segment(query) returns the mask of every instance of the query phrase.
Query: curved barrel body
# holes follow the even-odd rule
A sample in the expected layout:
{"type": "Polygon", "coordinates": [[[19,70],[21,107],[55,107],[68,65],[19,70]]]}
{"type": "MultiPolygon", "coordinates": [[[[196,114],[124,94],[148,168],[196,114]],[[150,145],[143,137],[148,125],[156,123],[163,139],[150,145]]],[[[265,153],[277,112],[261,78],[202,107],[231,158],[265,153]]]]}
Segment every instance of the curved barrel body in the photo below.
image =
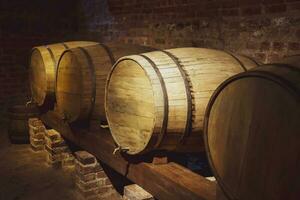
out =
{"type": "Polygon", "coordinates": [[[184,147],[192,148],[186,151],[202,151],[204,146],[202,143],[202,133],[204,113],[208,102],[215,89],[226,79],[238,73],[243,72],[258,65],[255,62],[248,58],[231,54],[227,52],[212,49],[194,48],[179,48],[162,51],[156,51],[139,55],[124,57],[117,62],[109,76],[106,89],[106,112],[109,126],[116,143],[130,154],[136,154],[158,149],[175,150],[184,147]]]}
{"type": "Polygon", "coordinates": [[[149,47],[134,45],[111,43],[109,44],[99,44],[91,46],[74,48],[66,51],[61,58],[58,65],[56,89],[57,108],[65,117],[68,122],[76,122],[92,118],[104,122],[106,122],[104,107],[104,103],[105,85],[107,76],[116,60],[123,56],[152,51],[155,49],[149,47]]]}
{"type": "Polygon", "coordinates": [[[17,105],[10,107],[8,110],[8,116],[9,120],[8,127],[8,132],[10,140],[13,143],[28,143],[29,141],[29,136],[28,119],[34,117],[38,117],[39,113],[37,107],[33,106],[28,106],[28,107],[21,105],[17,105]]]}
{"type": "Polygon", "coordinates": [[[41,46],[33,48],[31,55],[30,62],[29,78],[32,96],[32,101],[40,106],[45,105],[43,104],[47,103],[53,104],[55,100],[55,81],[57,64],[60,57],[65,50],[76,47],[81,46],[86,46],[96,44],[98,44],[94,42],[78,41],[69,42],[53,44],[41,46]]]}
{"type": "Polygon", "coordinates": [[[300,131],[299,127],[300,111],[300,57],[294,56],[283,61],[282,63],[263,65],[253,70],[239,74],[225,81],[216,91],[211,99],[206,112],[205,128],[204,132],[206,144],[206,150],[215,176],[222,189],[229,199],[244,200],[250,200],[254,199],[259,200],[269,199],[276,200],[287,199],[294,200],[299,199],[300,193],[300,180],[294,177],[300,177],[300,164],[299,160],[300,150],[300,131]]]}

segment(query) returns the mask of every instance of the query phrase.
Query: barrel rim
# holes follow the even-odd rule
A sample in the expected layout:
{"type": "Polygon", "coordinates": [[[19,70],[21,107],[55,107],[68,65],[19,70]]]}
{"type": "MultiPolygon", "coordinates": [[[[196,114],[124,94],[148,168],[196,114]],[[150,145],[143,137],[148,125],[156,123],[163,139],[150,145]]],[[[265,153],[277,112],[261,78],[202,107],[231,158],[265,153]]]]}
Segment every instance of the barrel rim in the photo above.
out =
{"type": "Polygon", "coordinates": [[[31,96],[32,100],[37,103],[38,106],[42,106],[45,102],[47,98],[52,95],[50,91],[49,92],[48,89],[48,78],[45,65],[44,59],[41,53],[41,48],[47,48],[44,46],[39,46],[31,49],[30,57],[29,74],[29,80],[30,84],[31,96]],[[37,51],[39,55],[42,59],[43,66],[43,70],[46,75],[45,78],[44,83],[46,83],[46,91],[44,91],[43,98],[43,100],[41,101],[36,101],[33,96],[32,80],[31,76],[32,66],[32,60],[33,52],[37,51]],[[50,92],[50,95],[48,93],[50,92]]]}
{"type": "Polygon", "coordinates": [[[69,52],[73,52],[72,50],[77,48],[77,47],[75,48],[68,49],[64,51],[63,52],[59,58],[58,62],[57,63],[57,71],[55,75],[55,85],[54,89],[55,95],[55,97],[57,93],[56,90],[57,92],[57,87],[58,73],[59,67],[62,59],[65,54],[69,52]]]}
{"type": "MultiPolygon", "coordinates": [[[[109,116],[107,107],[108,97],[108,89],[110,82],[110,80],[114,71],[117,67],[119,63],[125,61],[125,60],[129,60],[134,62],[143,70],[146,75],[146,76],[151,84],[151,79],[150,80],[149,75],[147,72],[139,62],[130,56],[126,56],[117,60],[113,66],[112,67],[108,75],[107,76],[105,88],[105,93],[104,104],[105,112],[107,120],[109,127],[111,127],[111,123],[108,116],[109,116]]],[[[145,148],[140,151],[131,152],[130,150],[128,151],[126,151],[126,153],[131,155],[144,154],[144,153],[149,152],[149,145],[151,144],[155,144],[157,139],[156,134],[153,132],[152,136],[149,139],[144,146],[145,148]]],[[[113,133],[113,132],[110,128],[111,136],[112,136],[117,147],[121,147],[121,146],[113,133]]],[[[153,131],[157,120],[155,116],[153,119],[153,131]]],[[[153,89],[152,84],[151,85],[152,89],[152,94],[154,99],[154,93],[153,89]]]]}
{"type": "MultiPolygon", "coordinates": [[[[73,54],[74,50],[79,49],[80,49],[79,46],[77,47],[70,48],[69,46],[69,49],[64,50],[60,57],[59,58],[58,62],[57,63],[57,72],[58,72],[58,71],[60,64],[61,61],[64,55],[65,54],[69,52],[72,52],[73,54]]],[[[56,96],[57,86],[57,81],[58,73],[57,74],[56,72],[55,77],[55,85],[54,90],[56,96]]],[[[95,44],[92,44],[87,47],[93,46],[96,46],[100,43],[95,42],[95,44]]],[[[93,42],[91,41],[72,41],[75,42],[93,42]]],[[[70,42],[64,42],[64,44],[68,43],[67,44],[70,42]]]]}
{"type": "MultiPolygon", "coordinates": [[[[203,129],[204,145],[205,143],[206,154],[210,165],[214,175],[216,178],[220,187],[224,193],[225,196],[230,199],[238,199],[236,196],[235,198],[233,193],[232,195],[228,187],[219,174],[214,164],[213,160],[211,156],[210,146],[208,140],[208,130],[210,113],[215,101],[219,95],[223,90],[225,88],[231,83],[244,78],[256,77],[259,78],[266,79],[273,82],[281,87],[282,87],[293,96],[296,98],[300,99],[300,94],[294,88],[290,87],[291,84],[285,79],[277,75],[270,72],[264,71],[255,71],[255,67],[253,70],[248,71],[237,74],[224,81],[214,92],[209,101],[205,111],[203,129]]],[[[260,67],[268,66],[272,65],[273,66],[272,64],[267,64],[260,67]]]]}
{"type": "MultiPolygon", "coordinates": [[[[36,46],[31,49],[30,62],[30,69],[31,67],[31,61],[32,53],[37,50],[41,55],[41,49],[47,49],[47,46],[50,46],[50,49],[52,45],[63,45],[66,49],[64,51],[71,49],[68,45],[72,44],[73,43],[78,43],[83,42],[92,43],[85,46],[96,45],[99,43],[94,41],[80,40],[72,40],[70,41],[65,41],[53,43],[38,45],[40,46],[36,46]],[[66,48],[66,45],[67,45],[69,49],[66,48]]],[[[43,102],[37,102],[38,106],[43,106],[48,100],[51,101],[53,100],[54,102],[53,103],[57,102],[56,101],[56,94],[55,96],[56,90],[55,91],[56,85],[56,70],[55,73],[53,91],[50,91],[49,88],[48,80],[48,76],[47,75],[45,81],[46,81],[47,88],[44,95],[43,102]]],[[[44,61],[44,59],[42,59],[44,65],[44,69],[46,76],[47,74],[47,72],[44,61]]],[[[58,60],[56,64],[55,68],[57,68],[59,61],[60,60],[58,60]]],[[[59,56],[59,59],[60,59],[63,53],[59,56]]],[[[31,94],[32,92],[32,88],[29,89],[31,89],[31,94]]],[[[43,58],[42,54],[41,57],[43,58]]],[[[73,47],[76,48],[78,47],[73,47]]],[[[29,86],[31,87],[31,85],[29,86]]]]}
{"type": "MultiPolygon", "coordinates": [[[[65,54],[70,53],[71,56],[75,58],[78,63],[77,58],[74,54],[74,50],[79,49],[79,47],[73,47],[75,48],[70,48],[63,51],[63,52],[59,58],[57,65],[57,71],[55,75],[55,85],[54,90],[55,96],[55,100],[58,107],[61,108],[58,104],[58,97],[57,99],[58,94],[57,90],[58,76],[59,73],[58,72],[60,64],[62,59],[64,58],[65,54]]],[[[79,119],[79,115],[75,116],[77,117],[72,117],[74,118],[70,119],[71,118],[65,119],[70,123],[77,121],[79,119]]],[[[61,111],[65,118],[66,117],[65,114],[64,110],[61,110],[61,111]]],[[[81,74],[81,67],[79,67],[79,69],[81,74]]]]}

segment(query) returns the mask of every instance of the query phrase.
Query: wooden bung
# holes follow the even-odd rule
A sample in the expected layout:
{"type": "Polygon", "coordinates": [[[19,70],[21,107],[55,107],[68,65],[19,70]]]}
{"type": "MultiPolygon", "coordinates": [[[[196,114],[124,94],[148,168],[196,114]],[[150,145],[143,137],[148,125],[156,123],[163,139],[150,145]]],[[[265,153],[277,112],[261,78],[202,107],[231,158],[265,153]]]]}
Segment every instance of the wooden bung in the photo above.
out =
{"type": "Polygon", "coordinates": [[[299,127],[300,111],[300,56],[293,56],[284,60],[280,63],[263,65],[255,69],[237,75],[227,80],[218,87],[211,99],[208,105],[205,117],[205,125],[204,132],[207,154],[215,176],[221,188],[228,198],[232,200],[263,200],[267,199],[278,200],[286,199],[293,200],[299,199],[300,195],[300,164],[299,160],[300,152],[300,131],[299,127]]]}
{"type": "Polygon", "coordinates": [[[153,48],[143,46],[126,44],[112,43],[107,44],[99,44],[91,46],[81,47],[70,49],[64,52],[59,61],[56,80],[56,90],[57,110],[62,113],[68,122],[76,122],[84,120],[93,119],[98,120],[106,124],[106,120],[104,108],[104,103],[105,85],[108,74],[116,60],[123,56],[153,51],[153,48]]]}
{"type": "Polygon", "coordinates": [[[154,150],[160,149],[176,151],[204,151],[204,146],[202,136],[203,122],[206,106],[214,90],[226,79],[236,74],[257,66],[253,60],[245,57],[218,50],[199,48],[179,48],[163,51],[156,51],[139,55],[129,56],[120,59],[114,66],[108,78],[106,89],[106,115],[113,138],[121,150],[125,151],[129,154],[139,154],[154,150]]]}
{"type": "Polygon", "coordinates": [[[55,81],[57,64],[60,57],[65,50],[76,47],[81,46],[86,46],[96,44],[98,44],[94,42],[84,41],[76,41],[70,42],[60,43],[34,47],[31,53],[30,61],[29,76],[31,91],[32,98],[32,102],[36,103],[37,105],[41,106],[47,103],[54,104],[55,100],[55,81]]]}

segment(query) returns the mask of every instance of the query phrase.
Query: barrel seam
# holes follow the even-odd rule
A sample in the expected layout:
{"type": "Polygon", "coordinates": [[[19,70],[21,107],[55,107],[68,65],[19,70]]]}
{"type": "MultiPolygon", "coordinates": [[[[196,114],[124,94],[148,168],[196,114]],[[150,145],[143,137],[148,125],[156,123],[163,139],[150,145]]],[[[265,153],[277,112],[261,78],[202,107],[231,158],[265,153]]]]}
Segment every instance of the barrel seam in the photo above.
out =
{"type": "Polygon", "coordinates": [[[111,63],[111,65],[115,65],[114,64],[116,61],[111,50],[110,50],[108,46],[102,43],[97,44],[102,47],[104,50],[105,48],[105,50],[107,53],[110,59],[111,63]]]}
{"type": "Polygon", "coordinates": [[[78,47],[78,49],[79,49],[83,52],[86,57],[88,63],[88,67],[89,67],[91,71],[92,81],[92,102],[91,102],[92,104],[90,110],[88,114],[88,118],[91,118],[93,110],[95,106],[96,92],[96,86],[95,69],[94,64],[91,57],[87,51],[82,47],[78,47]]]}
{"type": "Polygon", "coordinates": [[[67,50],[70,48],[67,46],[68,45],[63,42],[62,44],[65,48],[67,50]]]}
{"type": "Polygon", "coordinates": [[[239,64],[241,68],[245,71],[248,71],[244,64],[232,53],[228,51],[223,51],[226,53],[236,60],[239,64]]]}
{"type": "Polygon", "coordinates": [[[56,75],[56,69],[57,63],[54,55],[51,49],[46,45],[45,47],[50,55],[54,65],[54,72],[56,75]]]}

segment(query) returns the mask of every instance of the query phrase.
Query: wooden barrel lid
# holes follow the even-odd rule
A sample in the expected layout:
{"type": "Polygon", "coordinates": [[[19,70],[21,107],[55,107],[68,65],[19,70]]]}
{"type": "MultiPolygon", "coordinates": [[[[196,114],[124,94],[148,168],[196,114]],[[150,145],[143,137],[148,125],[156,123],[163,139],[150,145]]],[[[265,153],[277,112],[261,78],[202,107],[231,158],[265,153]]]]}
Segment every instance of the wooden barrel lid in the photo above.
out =
{"type": "Polygon", "coordinates": [[[72,51],[66,51],[61,57],[57,75],[56,80],[57,78],[56,85],[56,93],[60,95],[56,96],[58,103],[59,101],[60,107],[64,107],[64,114],[67,119],[71,122],[78,118],[81,108],[81,94],[84,92],[82,82],[82,76],[81,72],[80,63],[77,58],[77,57],[72,54],[72,51]]]}
{"type": "Polygon", "coordinates": [[[30,85],[32,93],[32,97],[39,106],[43,104],[47,94],[47,78],[45,66],[41,53],[37,48],[32,51],[31,58],[31,65],[29,73],[30,81],[30,85]]]}
{"type": "Polygon", "coordinates": [[[111,131],[117,134],[112,134],[116,143],[124,149],[127,149],[129,154],[135,154],[143,151],[150,141],[152,136],[155,118],[154,98],[152,85],[148,76],[144,70],[143,67],[133,60],[128,59],[116,64],[110,75],[108,83],[106,87],[106,113],[111,131]]]}
{"type": "MultiPolygon", "coordinates": [[[[268,67],[260,67],[259,70],[247,72],[234,76],[223,83],[216,91],[211,99],[206,112],[204,133],[207,153],[214,173],[222,189],[229,199],[244,200],[263,200],[267,199],[278,200],[286,199],[293,200],[299,199],[300,195],[300,131],[299,127],[300,111],[300,90],[295,90],[288,80],[280,78],[280,74],[273,73],[269,73],[268,67]]],[[[293,76],[293,81],[295,81],[295,73],[285,73],[293,76]]],[[[300,76],[298,76],[298,83],[300,83],[300,76]]],[[[288,69],[281,68],[287,71],[288,69]]]]}
{"type": "Polygon", "coordinates": [[[58,61],[65,50],[76,47],[81,47],[93,45],[97,44],[96,42],[82,41],[72,41],[70,42],[58,43],[34,47],[31,54],[30,63],[29,75],[30,79],[30,84],[32,96],[32,101],[36,103],[40,106],[47,105],[53,107],[55,100],[55,84],[56,70],[58,61]]]}

